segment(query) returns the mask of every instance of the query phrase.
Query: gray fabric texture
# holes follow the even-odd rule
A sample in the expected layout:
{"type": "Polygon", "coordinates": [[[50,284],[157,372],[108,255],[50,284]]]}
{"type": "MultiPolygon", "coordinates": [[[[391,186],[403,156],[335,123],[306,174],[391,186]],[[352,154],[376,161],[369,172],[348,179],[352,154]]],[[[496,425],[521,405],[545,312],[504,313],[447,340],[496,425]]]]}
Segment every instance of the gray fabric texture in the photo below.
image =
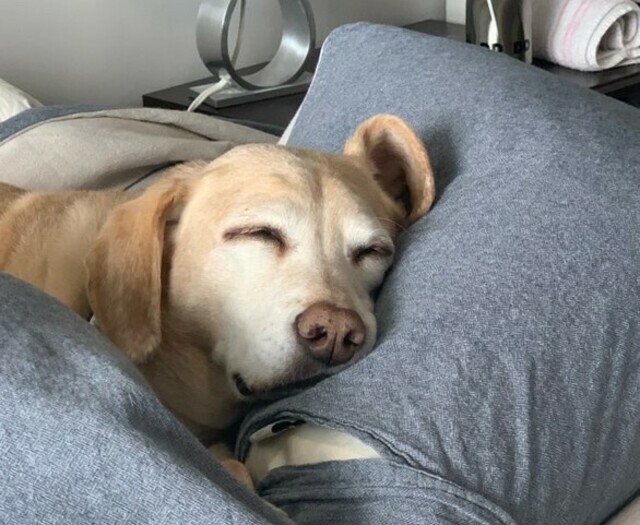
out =
{"type": "Polygon", "coordinates": [[[353,461],[314,465],[313,476],[297,468],[271,471],[259,489],[264,496],[282,506],[300,524],[322,524],[329,513],[335,523],[442,523],[599,524],[640,489],[640,110],[564,82],[549,74],[481,48],[388,27],[359,24],[340,28],[329,36],[312,86],[298,114],[288,145],[338,152],[359,123],[378,112],[394,113],[407,120],[427,143],[437,178],[438,200],[431,213],[404,233],[399,243],[397,261],[384,284],[377,306],[380,332],[377,348],[364,360],[308,390],[255,411],[246,419],[237,451],[244,456],[251,433],[268,423],[288,418],[311,421],[355,434],[376,448],[385,459],[366,468],[353,461]],[[382,484],[368,493],[369,478],[382,479],[393,479],[386,494],[382,484]],[[420,478],[432,488],[423,494],[412,492],[420,478]],[[397,494],[403,485],[414,506],[397,494]]]}
{"type": "Polygon", "coordinates": [[[276,142],[277,137],[223,120],[200,114],[149,108],[123,109],[99,109],[84,107],[49,107],[26,111],[4,123],[0,128],[0,181],[33,190],[98,189],[107,187],[142,188],[162,174],[163,169],[178,162],[203,159],[213,160],[237,144],[276,142]]]}
{"type": "Polygon", "coordinates": [[[485,499],[469,492],[454,484],[416,469],[411,469],[394,461],[368,460],[336,461],[293,467],[282,467],[273,471],[269,478],[260,488],[260,495],[278,507],[285,508],[298,524],[325,525],[329,524],[362,525],[380,524],[411,525],[436,523],[440,525],[490,525],[515,524],[508,515],[485,499]]]}
{"type": "Polygon", "coordinates": [[[8,525],[75,524],[229,524],[238,525],[284,523],[278,514],[247,489],[235,482],[212,458],[203,446],[163,408],[135,367],[94,328],[67,308],[27,285],[4,274],[0,274],[0,523],[8,525]]]}

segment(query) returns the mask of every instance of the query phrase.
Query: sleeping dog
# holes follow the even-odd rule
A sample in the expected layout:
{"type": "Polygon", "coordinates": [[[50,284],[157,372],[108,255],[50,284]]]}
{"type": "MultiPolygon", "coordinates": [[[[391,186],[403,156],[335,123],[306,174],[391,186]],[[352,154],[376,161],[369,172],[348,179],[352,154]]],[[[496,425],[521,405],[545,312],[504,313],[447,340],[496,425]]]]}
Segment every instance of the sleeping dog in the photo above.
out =
{"type": "MultiPolygon", "coordinates": [[[[201,440],[211,442],[240,416],[249,402],[283,386],[307,380],[335,366],[347,364],[372,348],[376,335],[372,295],[393,260],[395,235],[428,212],[434,198],[434,180],[427,153],[417,135],[399,118],[382,114],[363,123],[346,143],[342,156],[270,145],[239,146],[210,163],[187,163],[174,167],[163,178],[138,195],[114,190],[38,193],[0,183],[0,269],[49,293],[87,319],[93,316],[99,329],[138,366],[162,402],[201,440]]],[[[246,481],[244,472],[223,452],[227,467],[246,481]]]]}

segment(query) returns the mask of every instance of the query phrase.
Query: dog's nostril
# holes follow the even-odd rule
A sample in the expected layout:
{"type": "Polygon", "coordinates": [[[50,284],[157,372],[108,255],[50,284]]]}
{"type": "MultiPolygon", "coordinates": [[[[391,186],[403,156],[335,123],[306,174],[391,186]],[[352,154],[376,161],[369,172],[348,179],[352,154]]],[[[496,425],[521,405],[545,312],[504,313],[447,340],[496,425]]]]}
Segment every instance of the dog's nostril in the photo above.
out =
{"type": "Polygon", "coordinates": [[[364,332],[359,332],[349,331],[344,339],[344,345],[354,347],[359,347],[364,341],[364,332]]]}
{"type": "Polygon", "coordinates": [[[296,318],[294,325],[299,340],[314,358],[328,364],[340,364],[348,362],[362,345],[366,338],[366,328],[361,318],[355,311],[337,307],[329,303],[321,302],[312,305],[296,318]]]}
{"type": "Polygon", "coordinates": [[[307,338],[311,341],[315,342],[319,342],[327,337],[327,331],[324,327],[320,326],[316,326],[311,330],[307,338]]]}

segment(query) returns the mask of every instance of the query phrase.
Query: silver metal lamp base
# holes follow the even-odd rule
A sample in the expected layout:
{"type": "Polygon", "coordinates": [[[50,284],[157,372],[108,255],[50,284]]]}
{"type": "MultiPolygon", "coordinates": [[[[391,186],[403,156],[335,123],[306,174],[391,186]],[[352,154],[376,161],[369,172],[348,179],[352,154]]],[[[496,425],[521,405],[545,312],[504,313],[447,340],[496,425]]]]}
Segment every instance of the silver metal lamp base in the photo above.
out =
{"type": "MultiPolygon", "coordinates": [[[[215,108],[221,108],[283,96],[299,93],[304,93],[308,88],[311,82],[313,75],[310,73],[303,73],[300,77],[289,83],[281,85],[249,90],[242,87],[234,83],[232,83],[221,90],[213,94],[206,99],[206,104],[215,108]]],[[[205,85],[193,86],[189,89],[199,94],[213,84],[203,84],[205,85]]]]}
{"type": "MultiPolygon", "coordinates": [[[[312,77],[307,71],[311,53],[315,46],[315,26],[312,9],[309,0],[277,0],[282,17],[282,32],[278,48],[271,60],[265,64],[240,71],[235,69],[229,41],[231,18],[237,5],[244,6],[244,0],[202,0],[198,14],[196,36],[198,50],[204,64],[215,76],[228,80],[229,84],[207,98],[206,103],[216,108],[220,108],[303,92],[308,88],[312,77]]],[[[199,94],[209,86],[198,86],[190,88],[199,94]]],[[[238,32],[241,32],[243,14],[241,10],[238,32]]]]}

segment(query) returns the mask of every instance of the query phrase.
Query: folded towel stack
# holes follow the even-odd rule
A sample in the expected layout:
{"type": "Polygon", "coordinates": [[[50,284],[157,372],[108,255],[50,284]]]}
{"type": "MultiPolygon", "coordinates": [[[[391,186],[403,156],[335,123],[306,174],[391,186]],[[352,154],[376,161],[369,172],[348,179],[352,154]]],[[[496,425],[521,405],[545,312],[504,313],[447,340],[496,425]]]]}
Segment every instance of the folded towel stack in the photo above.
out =
{"type": "Polygon", "coordinates": [[[632,0],[536,0],[532,20],[532,35],[534,56],[571,68],[586,71],[596,71],[640,62],[640,6],[632,0]]]}

